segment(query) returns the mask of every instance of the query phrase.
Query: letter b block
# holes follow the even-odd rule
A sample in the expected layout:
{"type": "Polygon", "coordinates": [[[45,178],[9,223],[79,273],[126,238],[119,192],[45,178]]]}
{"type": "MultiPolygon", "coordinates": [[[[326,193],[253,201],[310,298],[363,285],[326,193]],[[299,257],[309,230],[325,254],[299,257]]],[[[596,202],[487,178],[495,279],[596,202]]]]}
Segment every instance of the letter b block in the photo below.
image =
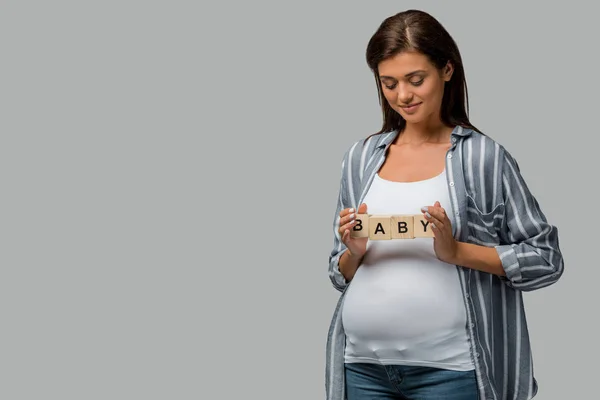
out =
{"type": "Polygon", "coordinates": [[[391,221],[392,235],[392,239],[414,239],[414,217],[411,215],[393,215],[391,221]]]}
{"type": "Polygon", "coordinates": [[[358,238],[369,237],[369,214],[356,214],[355,217],[356,223],[350,231],[351,237],[358,238]]]}

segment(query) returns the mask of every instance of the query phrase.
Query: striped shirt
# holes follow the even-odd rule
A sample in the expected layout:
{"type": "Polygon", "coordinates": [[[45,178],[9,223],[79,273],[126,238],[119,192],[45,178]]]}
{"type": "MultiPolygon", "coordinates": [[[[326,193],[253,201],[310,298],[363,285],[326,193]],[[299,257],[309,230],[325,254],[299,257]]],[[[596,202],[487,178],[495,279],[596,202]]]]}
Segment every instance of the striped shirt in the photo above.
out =
{"type": "MultiPolygon", "coordinates": [[[[522,292],[535,290],[554,284],[563,274],[563,258],[560,250],[557,228],[549,223],[522,176],[517,162],[503,146],[477,131],[457,126],[450,135],[452,144],[446,155],[446,174],[451,203],[456,223],[452,227],[453,235],[457,240],[496,248],[507,276],[498,276],[462,266],[456,266],[466,307],[467,321],[466,328],[481,400],[528,400],[536,395],[538,387],[533,371],[533,362],[522,296],[522,292]]],[[[346,249],[337,230],[340,210],[351,207],[357,209],[362,202],[375,175],[384,161],[387,149],[397,136],[396,130],[355,142],[345,153],[342,163],[342,175],[334,222],[334,242],[329,258],[328,274],[333,285],[341,294],[334,311],[327,338],[325,378],[326,400],[346,400],[344,369],[345,335],[341,321],[341,311],[346,290],[350,284],[339,271],[338,259],[346,249]]]]}

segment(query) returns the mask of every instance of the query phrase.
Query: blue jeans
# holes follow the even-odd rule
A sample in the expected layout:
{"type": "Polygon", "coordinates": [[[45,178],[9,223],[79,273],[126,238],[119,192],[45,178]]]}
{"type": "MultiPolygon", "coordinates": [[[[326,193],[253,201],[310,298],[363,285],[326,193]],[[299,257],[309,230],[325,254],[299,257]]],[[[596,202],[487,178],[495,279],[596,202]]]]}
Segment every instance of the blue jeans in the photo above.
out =
{"type": "Polygon", "coordinates": [[[475,371],[455,371],[426,367],[391,365],[383,365],[363,363],[345,363],[345,369],[347,400],[475,400],[479,400],[475,371]]]}

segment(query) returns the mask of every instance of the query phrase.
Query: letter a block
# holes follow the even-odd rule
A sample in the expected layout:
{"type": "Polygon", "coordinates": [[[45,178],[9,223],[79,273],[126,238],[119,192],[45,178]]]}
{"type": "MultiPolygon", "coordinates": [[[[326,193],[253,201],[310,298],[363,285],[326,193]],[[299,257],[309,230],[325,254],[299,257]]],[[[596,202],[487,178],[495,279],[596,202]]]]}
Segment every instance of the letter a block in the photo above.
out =
{"type": "Polygon", "coordinates": [[[391,216],[372,216],[372,214],[369,218],[369,240],[388,240],[392,239],[391,216]]]}
{"type": "Polygon", "coordinates": [[[356,214],[355,219],[356,223],[350,232],[351,237],[358,238],[369,237],[369,214],[356,214]]]}
{"type": "Polygon", "coordinates": [[[414,215],[394,215],[391,217],[392,239],[414,239],[414,215]]]}
{"type": "Polygon", "coordinates": [[[426,220],[424,216],[420,215],[414,215],[414,238],[430,238],[435,237],[431,229],[430,222],[426,220]]]}

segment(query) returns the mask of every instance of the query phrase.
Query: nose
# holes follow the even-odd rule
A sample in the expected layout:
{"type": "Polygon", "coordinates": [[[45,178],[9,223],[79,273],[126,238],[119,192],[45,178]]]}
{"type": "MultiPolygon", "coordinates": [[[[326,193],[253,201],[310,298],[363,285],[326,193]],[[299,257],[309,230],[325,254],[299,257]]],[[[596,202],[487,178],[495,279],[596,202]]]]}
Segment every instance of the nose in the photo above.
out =
{"type": "Polygon", "coordinates": [[[412,99],[412,94],[408,87],[406,85],[402,84],[398,84],[397,89],[398,89],[397,94],[397,102],[399,106],[409,104],[412,99]]]}

